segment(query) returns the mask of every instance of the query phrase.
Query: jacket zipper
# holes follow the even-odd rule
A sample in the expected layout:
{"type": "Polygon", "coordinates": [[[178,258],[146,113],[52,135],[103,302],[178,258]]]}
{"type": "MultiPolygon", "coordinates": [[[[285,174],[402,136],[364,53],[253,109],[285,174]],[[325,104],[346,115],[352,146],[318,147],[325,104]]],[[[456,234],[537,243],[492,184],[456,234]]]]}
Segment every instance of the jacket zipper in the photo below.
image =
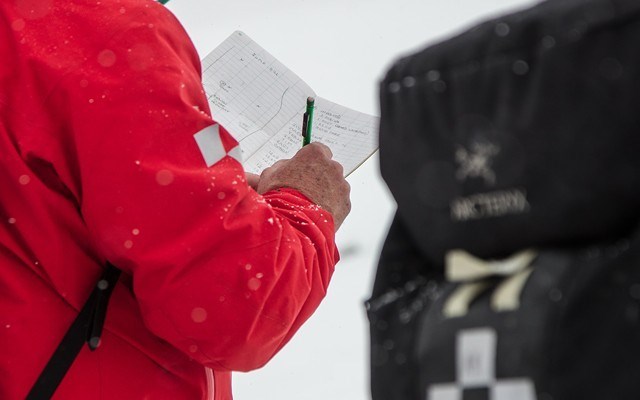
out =
{"type": "Polygon", "coordinates": [[[215,392],[215,383],[213,370],[211,368],[205,367],[205,371],[207,382],[207,395],[206,400],[214,400],[215,392]]]}

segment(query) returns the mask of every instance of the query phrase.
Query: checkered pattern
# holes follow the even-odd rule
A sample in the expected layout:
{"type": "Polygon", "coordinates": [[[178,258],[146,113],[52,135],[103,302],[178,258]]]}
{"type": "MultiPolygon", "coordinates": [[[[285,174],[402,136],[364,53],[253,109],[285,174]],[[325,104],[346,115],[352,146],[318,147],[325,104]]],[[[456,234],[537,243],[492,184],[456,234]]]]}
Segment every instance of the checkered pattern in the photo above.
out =
{"type": "Polygon", "coordinates": [[[467,400],[471,392],[475,392],[474,399],[481,398],[488,400],[536,400],[534,385],[529,378],[518,378],[497,380],[495,376],[495,368],[497,335],[495,330],[487,328],[478,329],[464,330],[458,333],[456,344],[456,382],[431,385],[427,390],[426,400],[467,400]]]}

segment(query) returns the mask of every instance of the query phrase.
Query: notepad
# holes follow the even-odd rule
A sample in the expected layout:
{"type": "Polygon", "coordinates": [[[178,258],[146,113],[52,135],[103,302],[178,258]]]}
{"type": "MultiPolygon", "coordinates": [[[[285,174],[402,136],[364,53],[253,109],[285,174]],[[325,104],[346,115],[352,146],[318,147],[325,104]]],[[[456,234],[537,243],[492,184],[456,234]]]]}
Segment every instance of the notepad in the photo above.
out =
{"type": "Polygon", "coordinates": [[[302,124],[307,98],[312,95],[316,99],[312,132],[312,140],[325,144],[331,148],[335,160],[342,164],[346,177],[378,149],[377,137],[379,121],[378,117],[359,112],[332,102],[317,95],[311,87],[243,32],[237,30],[202,60],[203,76],[203,85],[209,101],[213,118],[235,137],[240,144],[245,170],[257,174],[280,159],[290,158],[302,147],[302,124]]]}

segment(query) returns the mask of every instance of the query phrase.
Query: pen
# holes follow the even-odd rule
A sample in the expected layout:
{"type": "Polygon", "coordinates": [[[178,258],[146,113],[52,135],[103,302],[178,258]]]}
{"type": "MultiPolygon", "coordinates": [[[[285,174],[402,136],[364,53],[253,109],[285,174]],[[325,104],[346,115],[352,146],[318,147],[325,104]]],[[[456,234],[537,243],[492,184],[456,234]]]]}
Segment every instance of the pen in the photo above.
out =
{"type": "Polygon", "coordinates": [[[303,137],[303,147],[311,142],[311,138],[313,115],[314,105],[315,101],[314,97],[309,96],[307,99],[306,111],[303,115],[302,133],[303,137]]]}

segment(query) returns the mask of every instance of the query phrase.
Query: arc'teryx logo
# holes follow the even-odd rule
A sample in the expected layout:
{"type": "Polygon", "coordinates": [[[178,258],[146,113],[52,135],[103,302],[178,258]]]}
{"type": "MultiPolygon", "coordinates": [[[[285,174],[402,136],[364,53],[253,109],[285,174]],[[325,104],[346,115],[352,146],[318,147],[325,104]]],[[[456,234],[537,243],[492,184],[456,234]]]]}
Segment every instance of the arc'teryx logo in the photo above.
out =
{"type": "Polygon", "coordinates": [[[496,180],[495,172],[491,169],[492,158],[500,152],[500,147],[491,143],[475,141],[466,150],[463,146],[458,146],[455,153],[455,159],[459,166],[456,172],[456,177],[459,181],[463,181],[470,177],[475,178],[483,178],[487,185],[494,185],[496,180]]]}

